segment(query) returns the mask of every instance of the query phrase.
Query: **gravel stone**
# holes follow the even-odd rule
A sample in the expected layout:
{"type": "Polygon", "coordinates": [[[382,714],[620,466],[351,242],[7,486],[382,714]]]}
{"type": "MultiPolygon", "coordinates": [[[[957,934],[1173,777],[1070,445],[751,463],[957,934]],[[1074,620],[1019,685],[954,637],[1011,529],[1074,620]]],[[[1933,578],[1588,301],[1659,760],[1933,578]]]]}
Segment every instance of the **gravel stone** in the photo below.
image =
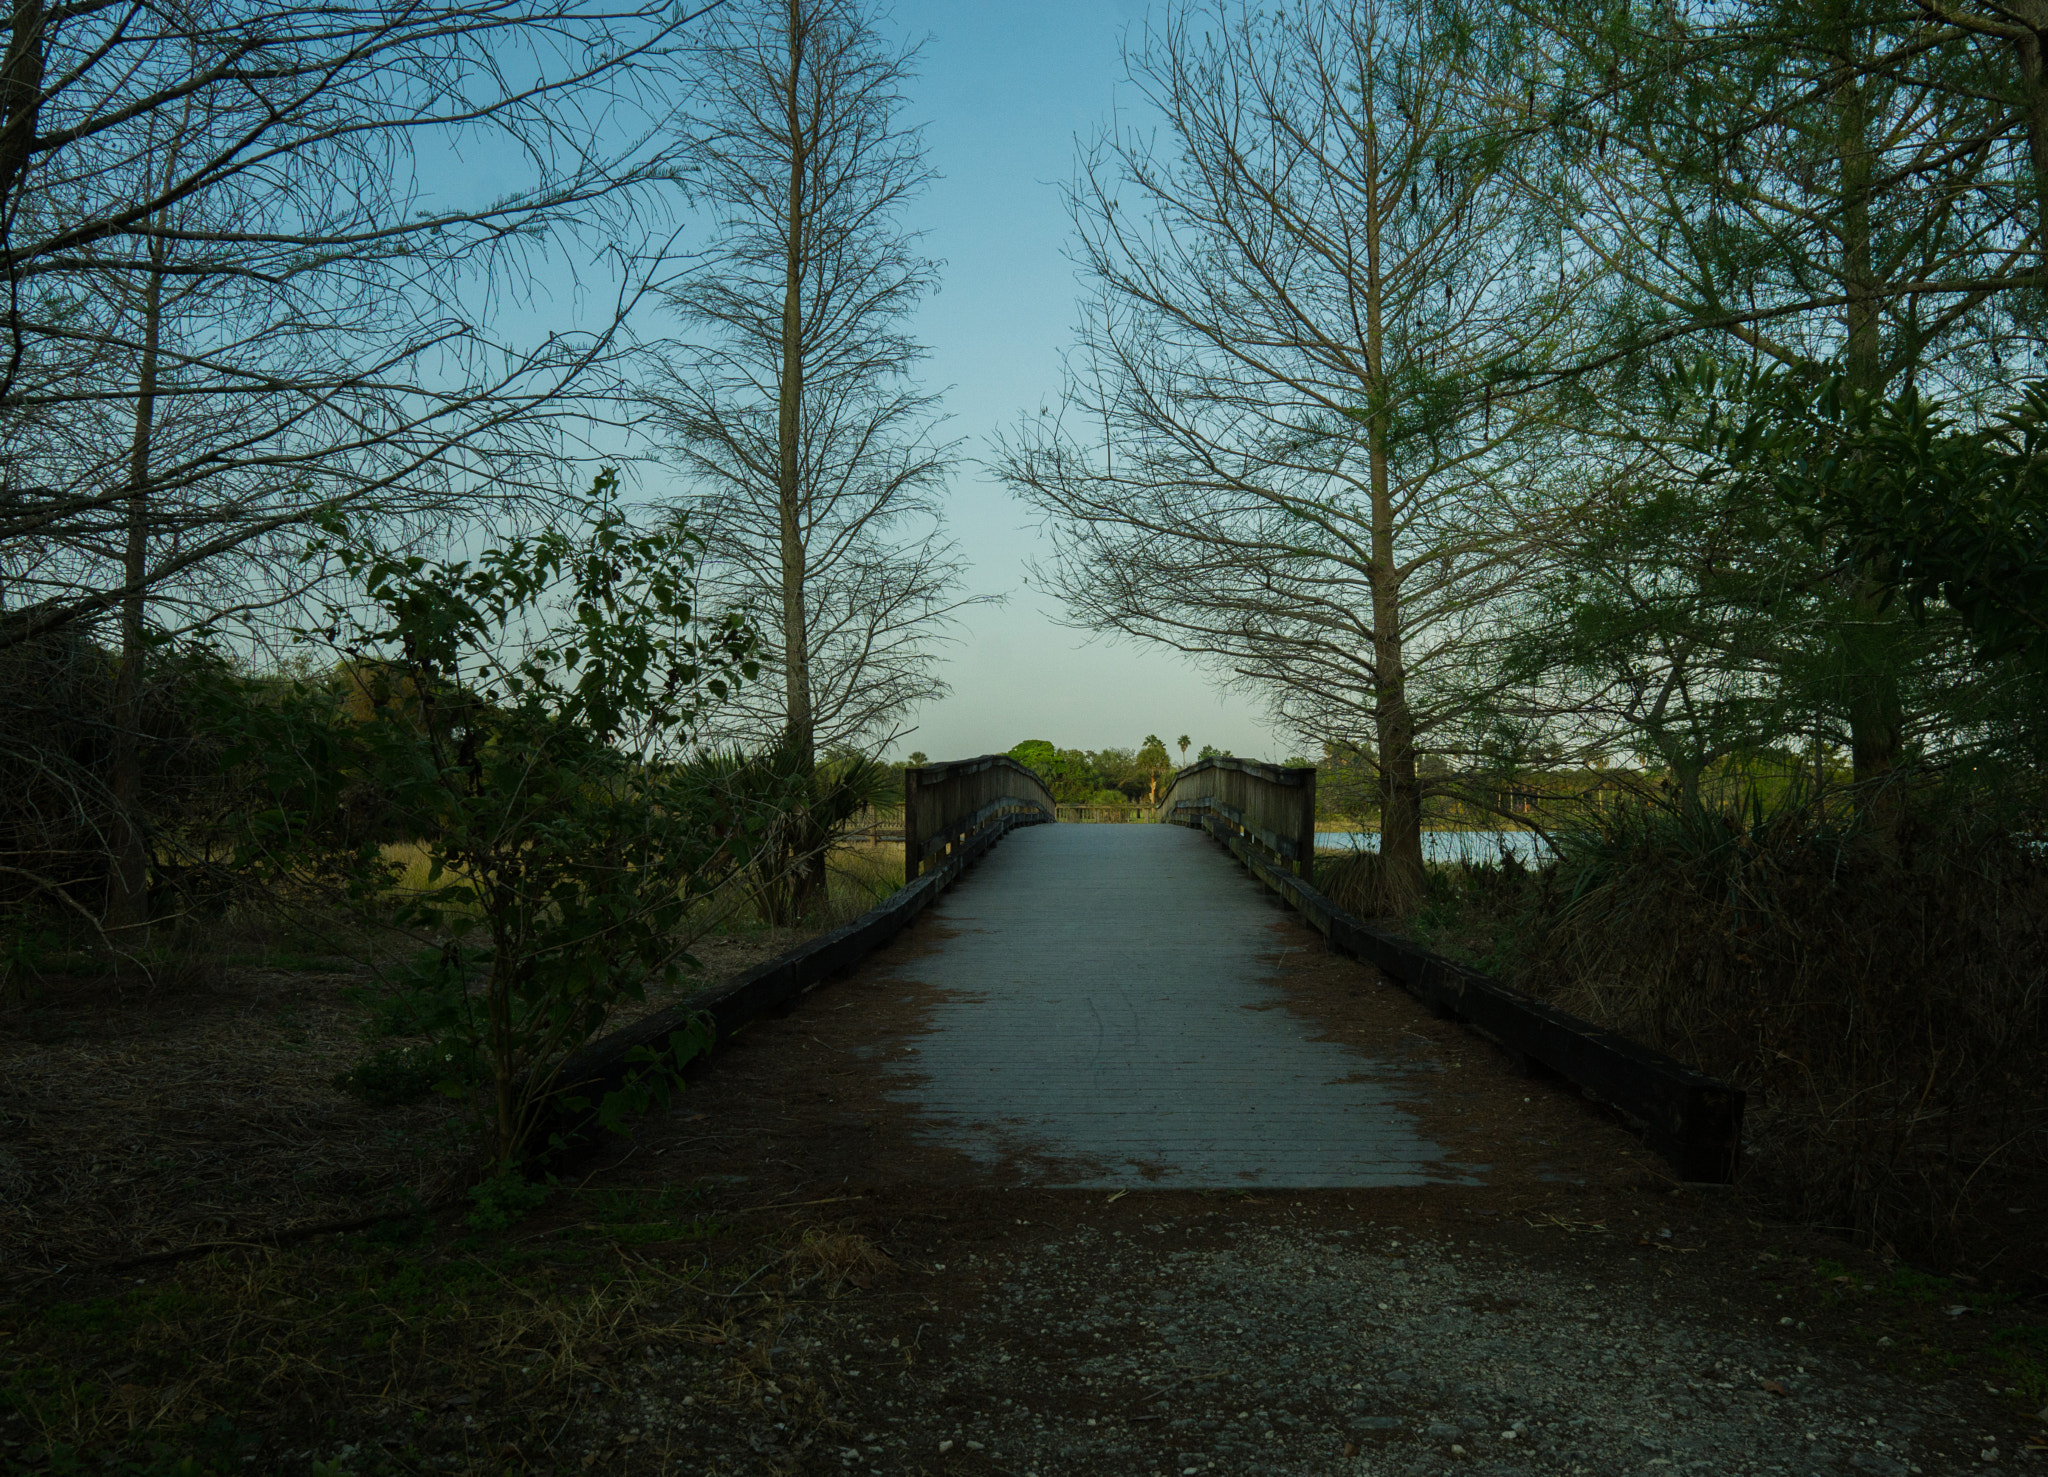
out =
{"type": "Polygon", "coordinates": [[[1850,1470],[1873,1477],[1929,1477],[1982,1468],[1979,1434],[1940,1391],[1903,1385],[1782,1334],[1773,1320],[1748,1326],[1621,1286],[1595,1291],[1533,1256],[1403,1232],[1402,1258],[1381,1251],[1372,1231],[1282,1230],[1214,1214],[1120,1231],[1083,1226],[1038,1243],[1012,1242],[960,1314],[959,1343],[926,1337],[929,1359],[876,1380],[863,1422],[899,1418],[906,1429],[958,1430],[966,1413],[1004,1469],[1046,1477],[1177,1477],[1188,1470],[1276,1477],[1438,1477],[1475,1471],[1517,1477],[1822,1477],[1850,1470]],[[1192,1450],[1186,1438],[1200,1429],[1208,1449],[1192,1450]]]}

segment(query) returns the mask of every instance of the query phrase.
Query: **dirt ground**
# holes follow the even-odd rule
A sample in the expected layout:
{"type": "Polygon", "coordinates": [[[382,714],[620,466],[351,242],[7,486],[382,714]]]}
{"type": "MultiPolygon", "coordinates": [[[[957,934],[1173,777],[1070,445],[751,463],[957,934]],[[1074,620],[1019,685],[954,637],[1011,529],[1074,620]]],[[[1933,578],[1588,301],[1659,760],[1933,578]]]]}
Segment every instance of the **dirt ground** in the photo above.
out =
{"type": "MultiPolygon", "coordinates": [[[[374,1108],[338,1090],[332,1079],[371,1049],[362,1033],[365,973],[329,969],[229,967],[163,987],[88,978],[56,980],[0,1011],[0,1289],[132,1259],[183,1253],[197,1247],[267,1242],[315,1227],[361,1224],[458,1197],[472,1167],[472,1148],[445,1100],[374,1108]]],[[[722,979],[788,948],[800,935],[761,931],[703,939],[695,948],[704,979],[722,979]]],[[[619,1023],[667,1002],[652,1000],[620,1013],[619,1023]]]]}

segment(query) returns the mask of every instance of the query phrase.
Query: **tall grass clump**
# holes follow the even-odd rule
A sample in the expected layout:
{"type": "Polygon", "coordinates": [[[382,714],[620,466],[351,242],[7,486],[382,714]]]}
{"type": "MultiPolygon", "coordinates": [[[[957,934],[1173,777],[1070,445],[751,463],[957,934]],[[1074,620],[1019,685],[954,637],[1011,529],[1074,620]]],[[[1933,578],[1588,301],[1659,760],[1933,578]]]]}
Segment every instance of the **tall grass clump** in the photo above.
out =
{"type": "Polygon", "coordinates": [[[1339,907],[1360,918],[1377,919],[1393,918],[1399,911],[1390,887],[1385,866],[1376,851],[1354,849],[1342,854],[1317,856],[1314,867],[1314,881],[1316,888],[1339,907]]]}
{"type": "Polygon", "coordinates": [[[1639,802],[1612,811],[1578,834],[1561,837],[1561,859],[1538,880],[1515,982],[1578,1015],[1623,1032],[1749,1091],[1746,1180],[1784,1212],[1909,1254],[1958,1249],[1973,1220],[2048,1167],[2048,861],[2032,827],[1976,797],[1929,790],[1880,822],[1835,794],[1798,795],[1720,812],[1639,802]]]}

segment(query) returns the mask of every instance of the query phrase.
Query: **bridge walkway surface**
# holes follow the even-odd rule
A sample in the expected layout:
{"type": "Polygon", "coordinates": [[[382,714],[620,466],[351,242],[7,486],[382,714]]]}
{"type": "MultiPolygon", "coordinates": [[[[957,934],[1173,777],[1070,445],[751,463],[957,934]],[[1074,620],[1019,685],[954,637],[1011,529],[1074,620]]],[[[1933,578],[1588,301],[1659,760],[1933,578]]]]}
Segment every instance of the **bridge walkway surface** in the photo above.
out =
{"type": "Polygon", "coordinates": [[[1287,1010],[1276,978],[1290,953],[1304,949],[1303,930],[1276,928],[1276,908],[1261,887],[1200,833],[1173,825],[1038,826],[1013,833],[934,907],[923,927],[942,935],[922,957],[895,966],[895,975],[938,992],[915,1049],[892,1055],[888,1095],[921,1115],[919,1135],[987,1164],[1029,1164],[1038,1183],[1079,1188],[1149,1185],[1159,1188],[1360,1187],[1474,1182],[1484,1166],[1452,1163],[1401,1102],[1414,1091],[1411,1071],[1391,1055],[1374,1058],[1323,1038],[1314,1024],[1287,1010]]]}
{"type": "Polygon", "coordinates": [[[912,1477],[1653,1477],[1789,1477],[1950,1472],[1989,1414],[1867,1363],[1878,1326],[1900,1347],[1951,1336],[1963,1322],[1926,1307],[1889,1326],[1790,1268],[1810,1253],[1883,1274],[1840,1239],[1794,1243],[1738,1200],[1681,1185],[1660,1157],[1568,1081],[1527,1075],[1515,1057],[1326,941],[1198,831],[1143,825],[1037,825],[1013,831],[863,964],[748,1024],[672,1108],[619,1146],[597,1181],[624,1201],[689,1208],[677,1242],[644,1248],[703,1280],[701,1347],[608,1398],[611,1436],[675,1442],[690,1464],[627,1467],[617,1445],[608,1471],[882,1472],[912,1477]]]}

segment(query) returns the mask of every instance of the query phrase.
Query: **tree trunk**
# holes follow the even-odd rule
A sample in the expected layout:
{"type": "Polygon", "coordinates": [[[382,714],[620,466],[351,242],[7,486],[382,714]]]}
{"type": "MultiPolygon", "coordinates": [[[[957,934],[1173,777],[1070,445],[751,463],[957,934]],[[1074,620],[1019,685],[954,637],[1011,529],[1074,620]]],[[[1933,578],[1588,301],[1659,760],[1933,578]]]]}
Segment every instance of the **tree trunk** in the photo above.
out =
{"type": "MultiPolygon", "coordinates": [[[[790,145],[778,408],[778,485],[782,627],[786,713],[785,742],[800,785],[807,790],[816,783],[815,722],[809,664],[806,594],[807,552],[803,519],[802,416],[805,381],[803,277],[807,256],[807,172],[806,117],[802,104],[808,35],[807,0],[788,0],[788,69],[784,77],[786,117],[790,145]]],[[[824,894],[825,861],[815,819],[806,807],[791,816],[792,877],[774,893],[787,899],[788,916],[774,921],[793,926],[824,894]]]]}
{"type": "MultiPolygon", "coordinates": [[[[17,192],[32,160],[44,90],[47,15],[42,0],[14,0],[10,35],[0,67],[0,244],[8,243],[18,210],[17,192]]],[[[19,290],[9,290],[5,307],[8,339],[4,372],[0,372],[0,389],[11,389],[20,368],[25,348],[19,290]]]]}
{"type": "MultiPolygon", "coordinates": [[[[1380,753],[1379,780],[1381,818],[1380,851],[1388,907],[1396,913],[1404,913],[1419,905],[1426,893],[1426,875],[1421,838],[1421,796],[1418,778],[1412,715],[1405,701],[1390,696],[1384,677],[1380,685],[1376,725],[1380,753]]],[[[1399,635],[1390,641],[1376,633],[1376,647],[1382,651],[1394,646],[1398,662],[1399,635]]]]}
{"type": "MultiPolygon", "coordinates": [[[[1880,608],[1877,569],[1865,562],[1852,572],[1848,591],[1849,619],[1842,647],[1854,780],[1859,796],[1881,818],[1896,813],[1896,788],[1887,783],[1901,761],[1903,750],[1902,700],[1889,642],[1883,638],[1889,619],[1880,608]]],[[[1862,74],[1850,67],[1849,78],[1836,92],[1839,161],[1842,195],[1842,240],[1847,344],[1844,364],[1851,389],[1872,397],[1884,390],[1880,332],[1880,300],[1872,254],[1871,198],[1874,154],[1869,142],[1868,101],[1862,74]]]]}
{"type": "Polygon", "coordinates": [[[2044,76],[2044,47],[2042,29],[2048,22],[2048,7],[2037,3],[2022,3],[2013,10],[2027,28],[2015,42],[2032,170],[2037,218],[2037,269],[2048,268],[2048,76],[2044,76]]]}
{"type": "Polygon", "coordinates": [[[1419,905],[1426,891],[1413,715],[1407,699],[1399,562],[1395,539],[1387,378],[1384,366],[1385,330],[1382,313],[1385,288],[1380,257],[1382,219],[1376,129],[1368,112],[1366,176],[1371,185],[1366,194],[1366,365],[1370,398],[1367,421],[1372,546],[1369,578],[1373,607],[1374,700],[1380,808],[1380,855],[1386,905],[1398,914],[1419,905]]]}
{"type": "MultiPolygon", "coordinates": [[[[0,202],[10,196],[30,162],[36,138],[45,67],[46,15],[42,0],[15,0],[8,43],[0,67],[0,202]]],[[[4,218],[12,219],[12,207],[5,207],[4,218]]]]}
{"type": "Polygon", "coordinates": [[[110,789],[113,803],[105,928],[110,945],[130,953],[147,945],[150,913],[149,888],[150,855],[143,809],[143,681],[146,662],[146,594],[150,525],[150,466],[161,325],[164,250],[161,237],[151,243],[151,268],[144,287],[142,352],[139,364],[131,444],[123,573],[126,592],[121,604],[120,652],[116,674],[111,731],[110,789]]]}

